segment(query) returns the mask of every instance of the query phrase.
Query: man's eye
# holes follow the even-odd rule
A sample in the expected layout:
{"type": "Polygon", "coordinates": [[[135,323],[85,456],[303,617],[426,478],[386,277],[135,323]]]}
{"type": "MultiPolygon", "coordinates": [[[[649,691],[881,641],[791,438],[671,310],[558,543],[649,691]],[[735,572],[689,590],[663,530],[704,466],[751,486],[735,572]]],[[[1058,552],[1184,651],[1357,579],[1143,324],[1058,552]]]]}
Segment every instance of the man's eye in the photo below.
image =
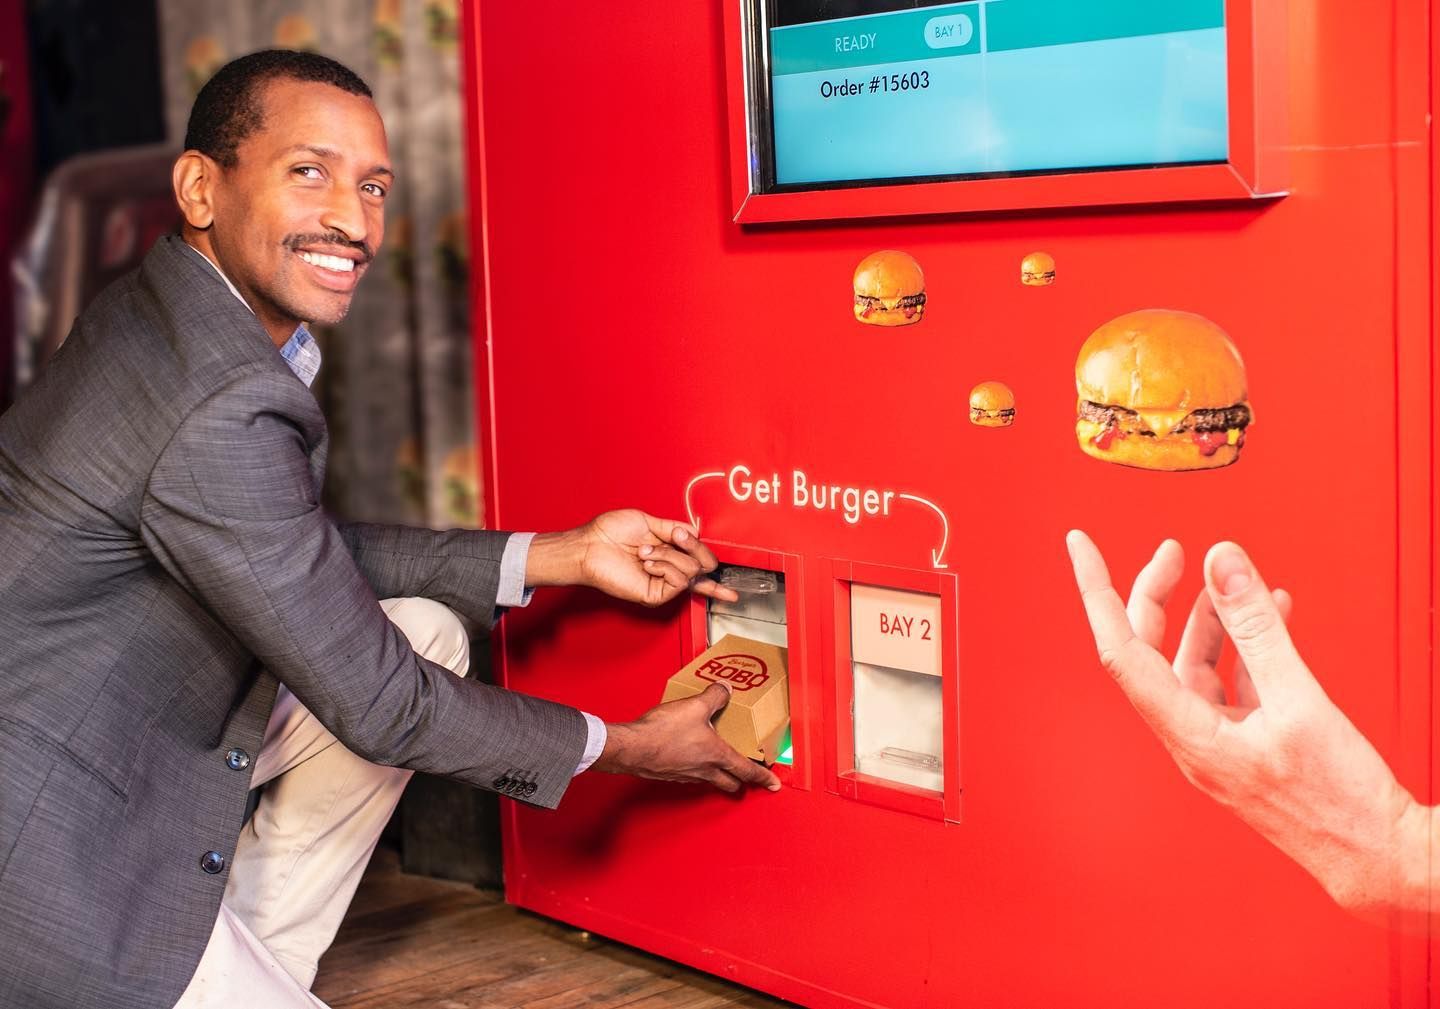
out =
{"type": "Polygon", "coordinates": [[[386,191],[384,187],[374,183],[367,183],[362,186],[363,191],[377,198],[383,199],[386,195],[386,191]]]}
{"type": "Polygon", "coordinates": [[[292,170],[298,174],[310,179],[318,179],[322,177],[321,171],[318,167],[312,166],[299,166],[292,170]]]}

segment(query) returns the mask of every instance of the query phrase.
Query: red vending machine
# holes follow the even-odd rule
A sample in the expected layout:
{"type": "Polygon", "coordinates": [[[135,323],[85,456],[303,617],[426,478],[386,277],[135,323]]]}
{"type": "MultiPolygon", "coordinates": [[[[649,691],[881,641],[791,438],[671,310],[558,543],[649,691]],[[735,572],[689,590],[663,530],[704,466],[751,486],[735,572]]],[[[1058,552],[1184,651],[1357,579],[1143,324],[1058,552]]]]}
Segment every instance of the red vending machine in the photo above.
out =
{"type": "MultiPolygon", "coordinates": [[[[506,894],[513,903],[811,1007],[1433,1006],[1430,936],[1352,919],[1298,866],[1189,784],[1098,663],[1063,542],[1069,528],[1089,531],[1125,587],[1165,537],[1179,539],[1190,561],[1178,595],[1193,600],[1204,550],[1224,538],[1245,544],[1269,581],[1294,594],[1293,636],[1325,689],[1421,802],[1433,802],[1437,585],[1433,6],[1423,2],[1016,0],[730,0],[585,5],[470,3],[467,18],[479,401],[488,515],[499,529],[563,529],[620,505],[694,520],[742,593],[740,603],[636,611],[584,592],[544,592],[497,631],[497,670],[506,685],[626,721],[659,702],[669,677],[726,633],[785,647],[790,731],[777,768],[784,790],[736,797],[596,774],[580,775],[556,813],[505,805],[506,894]],[[1146,335],[1182,330],[1212,349],[1186,389],[1224,385],[1234,402],[1096,402],[1143,371],[1096,379],[1081,348],[1111,323],[1146,335]],[[1178,432],[1190,454],[1158,460],[1141,450],[1178,432]]],[[[1177,603],[1166,645],[1172,654],[1185,611],[1177,603]]]]}

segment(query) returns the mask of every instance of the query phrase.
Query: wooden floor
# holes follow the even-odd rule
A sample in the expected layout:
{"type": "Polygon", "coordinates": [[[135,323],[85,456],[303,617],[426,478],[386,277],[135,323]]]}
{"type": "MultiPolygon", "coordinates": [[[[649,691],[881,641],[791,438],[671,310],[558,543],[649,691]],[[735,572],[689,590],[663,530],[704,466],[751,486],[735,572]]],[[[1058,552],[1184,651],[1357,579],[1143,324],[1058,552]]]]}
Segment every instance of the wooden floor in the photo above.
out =
{"type": "Polygon", "coordinates": [[[562,1009],[582,1006],[588,1009],[765,1009],[787,1004],[506,905],[498,894],[461,884],[400,873],[394,851],[378,849],[334,945],[321,962],[313,992],[335,1009],[562,1009]]]}

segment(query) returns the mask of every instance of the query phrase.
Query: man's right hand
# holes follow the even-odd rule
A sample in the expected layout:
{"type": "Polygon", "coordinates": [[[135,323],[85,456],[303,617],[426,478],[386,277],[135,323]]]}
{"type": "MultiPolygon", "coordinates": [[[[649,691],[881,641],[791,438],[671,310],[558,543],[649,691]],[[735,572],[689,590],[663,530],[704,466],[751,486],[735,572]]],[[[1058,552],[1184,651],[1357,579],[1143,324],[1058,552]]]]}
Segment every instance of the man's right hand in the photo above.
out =
{"type": "Polygon", "coordinates": [[[634,722],[607,725],[607,739],[601,755],[592,767],[596,770],[680,783],[706,783],[732,794],[747,786],[760,786],[778,792],[781,783],[769,769],[742,756],[718,736],[711,723],[729,702],[729,691],[717,682],[697,696],[660,704],[634,722]]]}

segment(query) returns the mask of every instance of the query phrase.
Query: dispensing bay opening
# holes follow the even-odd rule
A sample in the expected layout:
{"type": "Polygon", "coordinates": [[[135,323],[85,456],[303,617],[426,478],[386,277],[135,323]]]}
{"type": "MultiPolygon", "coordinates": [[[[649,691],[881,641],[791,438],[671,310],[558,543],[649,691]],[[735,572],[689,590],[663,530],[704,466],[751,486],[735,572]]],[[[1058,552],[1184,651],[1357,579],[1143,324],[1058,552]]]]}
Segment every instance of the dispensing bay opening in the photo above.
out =
{"type": "MultiPolygon", "coordinates": [[[[712,645],[728,635],[734,635],[788,649],[786,584],[783,572],[723,563],[711,576],[721,585],[734,590],[740,596],[737,602],[708,599],[706,618],[707,645],[712,645]]],[[[792,766],[794,757],[790,730],[788,723],[778,746],[779,753],[775,763],[792,766]]]]}
{"type": "Polygon", "coordinates": [[[944,791],[940,596],[885,587],[855,584],[851,591],[851,642],[855,770],[871,776],[935,792],[944,791]]]}

